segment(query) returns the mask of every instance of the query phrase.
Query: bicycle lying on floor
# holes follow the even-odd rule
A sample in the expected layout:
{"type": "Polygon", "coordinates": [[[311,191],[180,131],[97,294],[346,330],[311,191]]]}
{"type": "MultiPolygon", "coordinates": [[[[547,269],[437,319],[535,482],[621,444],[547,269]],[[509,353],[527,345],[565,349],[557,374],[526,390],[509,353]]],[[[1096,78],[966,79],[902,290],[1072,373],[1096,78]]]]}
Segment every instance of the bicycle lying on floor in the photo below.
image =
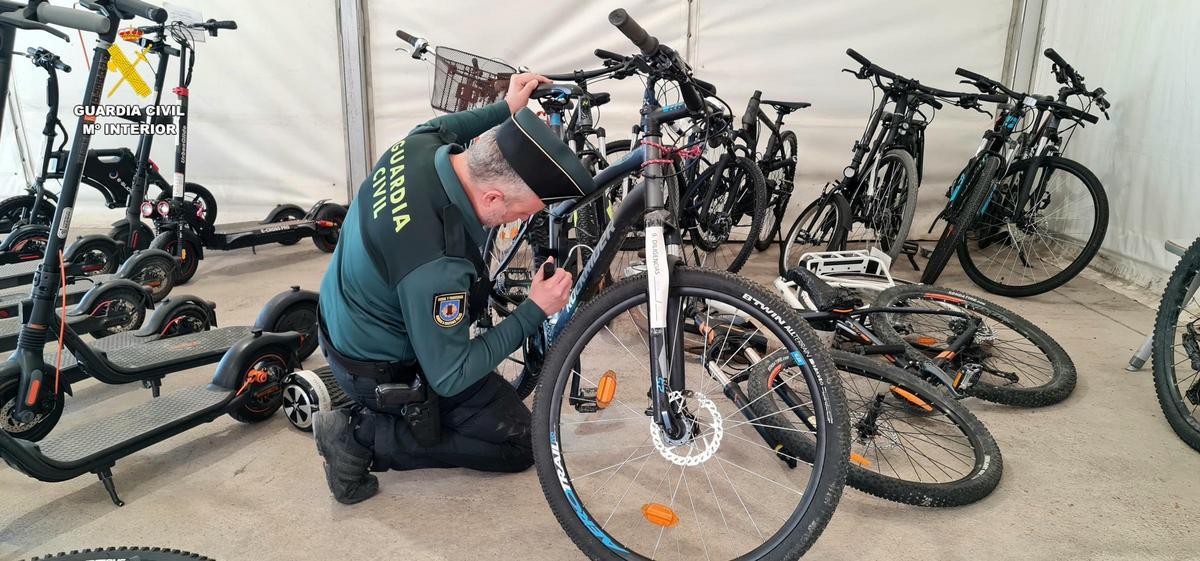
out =
{"type": "Polygon", "coordinates": [[[1200,407],[1200,306],[1195,297],[1200,284],[1200,238],[1185,250],[1169,279],[1160,302],[1156,317],[1151,350],[1154,380],[1159,403],[1171,427],[1185,443],[1200,452],[1200,418],[1196,412],[1200,407]]]}

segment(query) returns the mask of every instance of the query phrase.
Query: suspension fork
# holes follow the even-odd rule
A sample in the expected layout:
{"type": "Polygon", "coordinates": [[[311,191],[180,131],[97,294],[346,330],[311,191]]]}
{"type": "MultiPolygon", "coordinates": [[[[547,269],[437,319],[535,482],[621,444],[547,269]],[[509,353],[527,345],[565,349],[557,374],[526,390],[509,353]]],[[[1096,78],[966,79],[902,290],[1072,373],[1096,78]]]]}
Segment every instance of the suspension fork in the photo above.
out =
{"type": "MultiPolygon", "coordinates": [[[[670,439],[682,438],[686,429],[681,417],[669,405],[670,391],[683,391],[682,387],[676,388],[674,384],[682,381],[682,360],[673,360],[677,351],[673,339],[676,330],[681,329],[682,316],[677,299],[673,302],[669,295],[671,259],[667,251],[666,231],[670,225],[670,213],[666,208],[666,182],[664,171],[671,169],[661,164],[654,164],[647,175],[645,243],[647,274],[647,289],[651,383],[650,387],[652,416],[670,439]],[[668,387],[668,378],[674,383],[668,387]],[[672,365],[678,371],[671,371],[672,365]]],[[[662,158],[658,143],[662,139],[652,119],[652,128],[646,136],[646,160],[651,161],[662,158]]]]}

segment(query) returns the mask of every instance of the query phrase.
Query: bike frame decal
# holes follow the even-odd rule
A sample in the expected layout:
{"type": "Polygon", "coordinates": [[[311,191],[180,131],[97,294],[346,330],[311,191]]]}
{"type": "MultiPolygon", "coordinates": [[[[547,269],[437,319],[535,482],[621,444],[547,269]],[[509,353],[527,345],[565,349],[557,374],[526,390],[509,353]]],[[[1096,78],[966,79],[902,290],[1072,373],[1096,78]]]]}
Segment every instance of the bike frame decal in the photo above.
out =
{"type": "Polygon", "coordinates": [[[667,321],[667,311],[666,306],[669,289],[669,276],[664,234],[662,225],[647,225],[645,236],[647,263],[649,319],[650,329],[665,329],[667,321]]]}
{"type": "Polygon", "coordinates": [[[583,508],[571,485],[566,473],[557,439],[556,432],[549,432],[550,445],[554,464],[559,481],[565,496],[580,520],[593,536],[611,550],[621,553],[629,553],[629,551],[619,545],[594,522],[583,508]]]}

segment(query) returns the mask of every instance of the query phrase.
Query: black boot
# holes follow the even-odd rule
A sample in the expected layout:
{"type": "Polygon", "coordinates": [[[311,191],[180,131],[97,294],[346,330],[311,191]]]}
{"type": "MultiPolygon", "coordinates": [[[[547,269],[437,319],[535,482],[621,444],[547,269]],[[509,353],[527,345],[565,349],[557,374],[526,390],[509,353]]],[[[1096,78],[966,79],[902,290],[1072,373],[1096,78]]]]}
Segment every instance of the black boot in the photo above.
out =
{"type": "Polygon", "coordinates": [[[348,409],[338,409],[333,411],[316,413],[314,417],[313,428],[318,453],[324,458],[324,467],[328,486],[338,502],[349,505],[357,503],[369,498],[378,492],[378,479],[369,473],[372,457],[372,452],[354,438],[354,416],[348,409]]]}

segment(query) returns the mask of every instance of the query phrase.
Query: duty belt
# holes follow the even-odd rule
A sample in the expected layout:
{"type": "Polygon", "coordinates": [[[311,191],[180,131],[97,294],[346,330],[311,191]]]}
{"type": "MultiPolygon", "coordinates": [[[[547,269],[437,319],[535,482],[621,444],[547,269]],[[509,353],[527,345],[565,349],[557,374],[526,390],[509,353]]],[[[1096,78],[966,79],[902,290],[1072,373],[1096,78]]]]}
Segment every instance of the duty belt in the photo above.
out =
{"type": "Polygon", "coordinates": [[[363,361],[348,357],[338,352],[326,335],[326,329],[322,318],[318,315],[319,328],[318,333],[320,346],[331,366],[355,377],[372,379],[381,384],[401,382],[411,382],[416,376],[419,369],[416,364],[406,364],[398,362],[374,361],[363,361]]]}

